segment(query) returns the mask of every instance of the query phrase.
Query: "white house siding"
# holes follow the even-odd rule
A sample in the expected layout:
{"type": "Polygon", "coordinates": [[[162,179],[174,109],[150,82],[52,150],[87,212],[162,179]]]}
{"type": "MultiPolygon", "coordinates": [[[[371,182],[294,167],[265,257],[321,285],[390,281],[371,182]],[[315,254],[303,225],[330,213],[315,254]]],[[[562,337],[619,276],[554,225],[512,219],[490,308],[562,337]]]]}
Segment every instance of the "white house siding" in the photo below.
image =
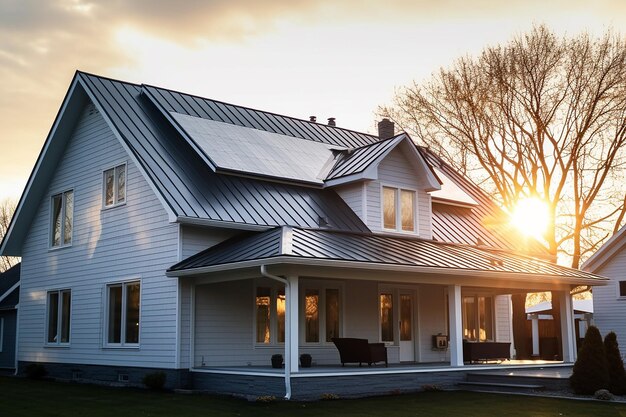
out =
{"type": "Polygon", "coordinates": [[[426,239],[432,238],[431,217],[431,206],[430,195],[421,189],[416,176],[417,175],[407,159],[397,147],[381,162],[378,168],[378,180],[368,182],[366,187],[367,199],[367,219],[366,224],[373,232],[382,232],[382,225],[381,186],[385,185],[416,190],[417,204],[418,211],[417,216],[417,226],[419,236],[426,239]]]}
{"type": "Polygon", "coordinates": [[[33,221],[23,248],[21,279],[19,361],[30,361],[167,368],[175,367],[176,350],[177,280],[165,277],[164,271],[178,259],[178,226],[169,223],[166,211],[99,113],[95,112],[93,106],[87,106],[78,123],[33,221]],[[104,300],[106,283],[141,278],[140,348],[104,348],[104,300]],[[72,290],[71,342],[69,347],[45,347],[46,291],[67,288],[72,290]],[[72,247],[49,250],[50,196],[69,189],[74,189],[74,214],[72,247]],[[123,206],[102,210],[103,170],[127,162],[127,203],[123,206]]]}
{"type": "Polygon", "coordinates": [[[620,249],[601,269],[592,272],[611,279],[608,285],[593,287],[594,323],[600,331],[603,337],[610,331],[614,331],[618,338],[618,343],[621,349],[622,353],[626,353],[626,298],[619,298],[619,280],[626,280],[626,251],[620,249]]]}
{"type": "Polygon", "coordinates": [[[495,308],[494,306],[495,316],[495,342],[512,342],[511,337],[511,331],[512,321],[511,312],[511,295],[497,295],[494,300],[495,308]]]}
{"type": "Polygon", "coordinates": [[[441,286],[424,285],[419,287],[418,296],[419,350],[419,360],[422,362],[443,362],[449,360],[449,352],[445,350],[432,349],[432,336],[440,334],[445,335],[447,334],[446,296],[445,287],[441,286]]]}
{"type": "Polygon", "coordinates": [[[334,189],[339,195],[363,222],[367,221],[364,217],[363,202],[363,191],[364,187],[362,182],[358,182],[346,185],[334,188],[334,189]]]}

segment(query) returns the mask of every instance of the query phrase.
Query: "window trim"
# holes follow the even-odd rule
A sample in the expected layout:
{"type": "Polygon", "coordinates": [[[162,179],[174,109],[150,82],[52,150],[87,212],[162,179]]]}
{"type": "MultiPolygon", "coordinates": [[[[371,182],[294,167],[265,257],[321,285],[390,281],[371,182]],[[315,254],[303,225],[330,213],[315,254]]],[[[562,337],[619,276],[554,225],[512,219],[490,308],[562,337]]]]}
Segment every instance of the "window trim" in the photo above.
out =
{"type": "Polygon", "coordinates": [[[621,292],[620,284],[621,282],[625,282],[626,284],[626,280],[622,279],[622,280],[617,279],[619,280],[616,280],[616,289],[617,299],[620,300],[626,300],[626,294],[622,295],[621,292]]]}
{"type": "Polygon", "coordinates": [[[143,283],[141,277],[137,276],[122,280],[111,281],[104,284],[103,309],[104,314],[103,319],[104,324],[102,333],[103,339],[102,347],[106,349],[139,349],[141,344],[142,313],[143,283]],[[126,306],[126,285],[139,283],[139,316],[138,343],[129,343],[125,342],[126,334],[126,325],[125,320],[127,311],[126,306]],[[122,285],[122,310],[120,328],[120,343],[108,342],[109,322],[109,307],[110,287],[122,285]]]}
{"type": "MultiPolygon", "coordinates": [[[[278,296],[282,289],[283,294],[286,298],[286,288],[283,286],[270,283],[258,282],[254,284],[252,301],[253,307],[253,331],[252,340],[254,348],[263,348],[280,346],[284,346],[285,342],[278,342],[279,329],[277,305],[278,296]],[[270,291],[270,315],[269,319],[270,337],[270,343],[257,342],[257,309],[256,300],[259,288],[268,288],[270,291]]],[[[287,312],[285,311],[285,321],[287,312]]]]}
{"type": "Polygon", "coordinates": [[[74,209],[76,204],[75,195],[75,188],[68,188],[68,189],[50,195],[49,212],[49,220],[48,224],[49,228],[49,234],[48,241],[50,250],[55,250],[72,246],[73,242],[74,222],[74,209]],[[61,195],[61,211],[60,215],[62,220],[61,225],[61,241],[59,245],[54,245],[54,198],[61,195]],[[69,243],[64,243],[65,226],[66,204],[66,200],[65,195],[70,192],[72,193],[72,202],[71,231],[69,243]]]}
{"type": "Polygon", "coordinates": [[[70,347],[72,338],[72,324],[73,302],[73,297],[71,288],[61,288],[59,289],[50,289],[46,290],[46,299],[45,307],[46,309],[45,316],[44,345],[46,347],[60,347],[65,348],[70,347]],[[50,295],[54,293],[59,294],[59,300],[57,308],[57,342],[49,342],[49,334],[50,314],[49,309],[50,295]],[[62,326],[62,311],[63,305],[62,300],[62,294],[66,292],[70,294],[70,305],[68,321],[69,321],[69,329],[68,342],[61,342],[60,334],[62,326]]]}
{"type": "Polygon", "coordinates": [[[125,161],[106,168],[102,170],[102,210],[106,210],[125,205],[128,197],[127,193],[128,175],[128,163],[129,162],[125,161]],[[118,202],[118,195],[117,178],[116,180],[117,172],[117,168],[123,166],[124,166],[125,177],[124,188],[124,202],[118,202]],[[106,203],[106,172],[113,170],[113,203],[108,205],[106,203]]]}
{"type": "Polygon", "coordinates": [[[418,207],[418,190],[411,187],[406,187],[391,183],[381,182],[380,185],[380,223],[382,232],[406,235],[415,235],[419,234],[419,221],[418,216],[419,212],[418,207]],[[384,214],[384,189],[386,188],[392,189],[396,191],[395,196],[395,221],[396,227],[393,229],[385,227],[384,214]],[[402,191],[405,191],[413,193],[413,230],[403,230],[402,225],[402,191]]]}

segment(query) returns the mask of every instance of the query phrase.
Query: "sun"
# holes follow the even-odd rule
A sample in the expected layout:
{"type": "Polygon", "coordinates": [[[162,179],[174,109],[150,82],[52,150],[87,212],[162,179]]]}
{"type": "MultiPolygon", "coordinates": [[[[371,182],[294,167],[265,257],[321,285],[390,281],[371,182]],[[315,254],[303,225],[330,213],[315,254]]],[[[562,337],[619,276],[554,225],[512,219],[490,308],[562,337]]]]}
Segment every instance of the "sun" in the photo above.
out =
{"type": "Polygon", "coordinates": [[[546,203],[537,198],[526,198],[518,201],[516,206],[511,213],[511,224],[517,228],[524,235],[538,239],[542,239],[547,229],[549,222],[549,212],[546,203]]]}

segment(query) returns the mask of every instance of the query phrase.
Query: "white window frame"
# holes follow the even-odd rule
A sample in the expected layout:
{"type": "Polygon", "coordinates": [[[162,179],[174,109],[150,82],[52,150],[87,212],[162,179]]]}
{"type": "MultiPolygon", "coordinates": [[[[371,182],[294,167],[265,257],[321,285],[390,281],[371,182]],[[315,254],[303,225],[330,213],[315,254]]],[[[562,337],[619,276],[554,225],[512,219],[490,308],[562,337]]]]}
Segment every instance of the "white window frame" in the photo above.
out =
{"type": "Polygon", "coordinates": [[[418,206],[418,193],[416,189],[410,187],[406,187],[385,183],[381,183],[380,192],[380,213],[381,229],[385,232],[395,233],[407,235],[415,235],[419,233],[418,206]],[[396,191],[395,206],[395,220],[396,228],[389,228],[385,227],[384,214],[384,189],[387,188],[392,189],[396,191]],[[402,191],[405,191],[413,193],[413,230],[408,231],[402,229],[402,209],[401,205],[402,199],[402,191]]]}
{"type": "Polygon", "coordinates": [[[44,345],[47,347],[69,347],[71,342],[72,334],[72,322],[73,300],[72,292],[70,288],[65,288],[61,289],[46,290],[46,305],[44,340],[44,345]],[[49,311],[50,295],[54,293],[58,294],[58,302],[56,316],[57,314],[57,342],[50,342],[49,337],[50,313],[49,311]],[[62,295],[65,293],[70,293],[70,307],[68,320],[69,322],[69,333],[67,342],[61,342],[61,338],[63,311],[62,295]]]}
{"type": "Polygon", "coordinates": [[[626,300],[626,295],[621,295],[620,284],[620,282],[626,282],[626,279],[624,279],[618,280],[620,279],[616,280],[616,289],[617,299],[620,300],[626,300]]]}
{"type": "Polygon", "coordinates": [[[299,306],[300,311],[299,315],[300,317],[299,324],[300,332],[299,339],[301,344],[308,346],[324,346],[333,345],[333,341],[326,341],[326,290],[338,290],[338,296],[339,307],[338,318],[338,334],[334,337],[342,337],[343,333],[343,321],[344,307],[345,303],[343,298],[344,292],[343,286],[340,284],[305,282],[302,286],[299,295],[300,299],[299,306]],[[318,330],[319,340],[316,342],[306,342],[306,318],[305,309],[306,303],[305,299],[307,290],[318,290],[318,318],[319,326],[318,330]]]}
{"type": "Polygon", "coordinates": [[[50,198],[49,228],[49,249],[57,249],[72,246],[74,227],[74,210],[76,202],[74,189],[72,188],[58,193],[52,194],[50,198]],[[61,210],[60,214],[61,218],[60,233],[61,239],[58,245],[54,244],[55,221],[54,220],[54,199],[59,196],[61,197],[61,210]],[[66,201],[66,194],[71,192],[72,194],[71,232],[69,244],[64,242],[65,230],[65,219],[67,206],[66,201]]]}
{"type": "Polygon", "coordinates": [[[103,341],[103,347],[108,348],[130,348],[135,349],[140,347],[141,339],[142,308],[143,290],[143,284],[141,278],[135,277],[127,280],[111,282],[107,283],[104,287],[104,318],[103,341]],[[139,285],[139,295],[138,342],[125,342],[126,335],[127,293],[127,286],[138,283],[139,285]],[[110,288],[119,286],[122,286],[122,298],[120,332],[120,343],[109,342],[108,338],[109,334],[110,300],[110,288]]]}
{"type": "Polygon", "coordinates": [[[102,209],[108,209],[125,205],[127,201],[127,194],[128,172],[128,166],[127,162],[116,164],[116,165],[103,170],[102,175],[102,209]],[[108,171],[113,171],[113,203],[106,205],[106,176],[108,171]],[[121,202],[118,201],[118,189],[117,168],[121,167],[122,165],[124,168],[125,181],[124,182],[124,200],[121,202]]]}
{"type": "MultiPolygon", "coordinates": [[[[278,324],[277,301],[280,289],[284,291],[284,295],[286,296],[286,291],[284,287],[272,284],[264,285],[260,283],[254,286],[254,290],[252,304],[253,302],[253,332],[252,339],[254,347],[261,347],[284,346],[284,342],[278,342],[278,333],[279,331],[278,324]],[[270,343],[259,342],[256,340],[257,330],[257,311],[256,300],[259,288],[268,288],[270,291],[270,343]]],[[[285,316],[287,313],[285,310],[285,316]]]]}

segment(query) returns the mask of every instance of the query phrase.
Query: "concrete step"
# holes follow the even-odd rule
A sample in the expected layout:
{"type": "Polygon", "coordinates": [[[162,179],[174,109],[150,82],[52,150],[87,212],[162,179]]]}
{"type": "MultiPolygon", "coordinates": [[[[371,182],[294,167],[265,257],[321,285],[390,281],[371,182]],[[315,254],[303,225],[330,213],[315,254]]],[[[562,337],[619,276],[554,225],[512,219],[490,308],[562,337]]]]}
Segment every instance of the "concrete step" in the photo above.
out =
{"type": "Polygon", "coordinates": [[[549,390],[554,390],[567,389],[569,386],[569,378],[544,377],[523,375],[513,375],[489,373],[468,373],[466,377],[467,382],[487,383],[498,384],[529,385],[539,385],[549,390]]]}
{"type": "Polygon", "coordinates": [[[483,382],[473,382],[468,381],[456,384],[463,389],[469,391],[494,392],[521,393],[526,393],[545,389],[544,385],[534,384],[499,383],[483,382]]]}

